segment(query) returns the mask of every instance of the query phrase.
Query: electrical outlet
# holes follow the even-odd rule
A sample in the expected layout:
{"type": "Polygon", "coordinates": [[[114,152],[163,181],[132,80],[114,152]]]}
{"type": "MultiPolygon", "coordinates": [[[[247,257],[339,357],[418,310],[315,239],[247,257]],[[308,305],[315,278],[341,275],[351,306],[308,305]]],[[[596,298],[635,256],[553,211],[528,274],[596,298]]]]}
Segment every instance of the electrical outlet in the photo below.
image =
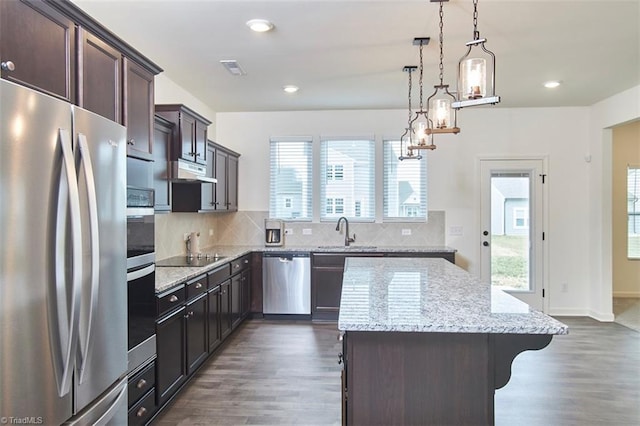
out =
{"type": "Polygon", "coordinates": [[[410,229],[402,229],[401,234],[401,235],[406,236],[408,236],[412,234],[412,230],[410,229]]]}
{"type": "Polygon", "coordinates": [[[285,228],[285,235],[292,235],[294,233],[293,230],[294,229],[289,228],[285,228]]]}
{"type": "Polygon", "coordinates": [[[312,229],[310,228],[303,228],[303,235],[312,235],[312,229]]]}
{"type": "Polygon", "coordinates": [[[213,236],[213,229],[209,229],[209,235],[210,237],[213,236]]]}
{"type": "Polygon", "coordinates": [[[450,226],[449,229],[449,236],[462,236],[463,234],[463,227],[461,226],[450,226]]]}

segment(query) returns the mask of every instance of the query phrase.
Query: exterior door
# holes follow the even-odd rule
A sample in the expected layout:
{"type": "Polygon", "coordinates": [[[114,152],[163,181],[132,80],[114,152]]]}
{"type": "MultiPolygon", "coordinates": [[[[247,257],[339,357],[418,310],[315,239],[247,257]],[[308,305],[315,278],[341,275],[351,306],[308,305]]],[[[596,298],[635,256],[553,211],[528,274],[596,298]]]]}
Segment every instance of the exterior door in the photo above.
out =
{"type": "Polygon", "coordinates": [[[543,197],[544,163],[542,159],[502,159],[498,160],[481,160],[481,180],[481,276],[482,280],[491,282],[493,286],[504,290],[538,310],[544,310],[543,249],[543,197]]]}

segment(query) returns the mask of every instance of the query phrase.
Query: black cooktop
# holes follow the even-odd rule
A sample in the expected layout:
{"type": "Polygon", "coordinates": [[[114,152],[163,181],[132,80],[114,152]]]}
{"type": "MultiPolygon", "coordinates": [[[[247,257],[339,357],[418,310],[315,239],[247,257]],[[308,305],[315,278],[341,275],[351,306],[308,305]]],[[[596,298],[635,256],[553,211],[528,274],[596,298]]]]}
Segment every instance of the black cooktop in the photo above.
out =
{"type": "Polygon", "coordinates": [[[220,256],[208,256],[202,255],[201,257],[195,256],[189,257],[185,255],[168,258],[157,262],[156,261],[156,266],[161,267],[203,267],[211,264],[219,260],[224,259],[224,257],[220,256]]]}

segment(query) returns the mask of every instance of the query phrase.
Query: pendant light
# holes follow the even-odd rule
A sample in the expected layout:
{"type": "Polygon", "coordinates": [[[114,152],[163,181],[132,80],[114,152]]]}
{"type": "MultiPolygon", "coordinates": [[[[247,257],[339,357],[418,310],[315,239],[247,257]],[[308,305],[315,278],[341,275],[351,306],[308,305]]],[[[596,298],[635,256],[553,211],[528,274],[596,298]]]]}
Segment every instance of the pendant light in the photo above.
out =
{"type": "Polygon", "coordinates": [[[500,97],[495,95],[495,54],[485,47],[486,39],[480,37],[477,27],[477,20],[478,16],[477,7],[478,0],[473,0],[474,9],[473,16],[473,23],[474,27],[473,40],[465,44],[468,48],[466,54],[459,60],[457,90],[458,100],[453,103],[453,108],[459,109],[464,107],[489,104],[495,104],[500,102],[500,97]],[[474,48],[474,55],[471,55],[472,48],[474,48]]]}
{"type": "Polygon", "coordinates": [[[420,101],[419,105],[420,109],[416,112],[415,117],[410,121],[410,126],[415,137],[408,149],[415,150],[428,149],[432,150],[436,148],[436,146],[433,142],[433,132],[430,130],[433,129],[433,123],[428,115],[428,111],[424,109],[423,98],[423,47],[429,43],[430,39],[429,37],[418,37],[414,39],[413,44],[419,46],[419,57],[420,61],[419,70],[419,85],[420,101]]]}
{"type": "Polygon", "coordinates": [[[439,64],[439,84],[434,86],[435,91],[427,100],[427,114],[434,126],[427,130],[433,133],[451,133],[456,134],[461,131],[457,126],[457,110],[452,109],[452,105],[456,100],[455,96],[448,91],[449,85],[443,83],[443,76],[444,72],[443,61],[443,0],[439,0],[439,47],[440,51],[439,64]]]}
{"type": "Polygon", "coordinates": [[[405,131],[400,138],[400,156],[397,158],[401,161],[408,159],[421,159],[422,157],[420,154],[416,155],[410,147],[413,145],[413,141],[415,137],[411,126],[412,112],[412,102],[411,98],[412,86],[412,74],[417,68],[417,66],[404,66],[403,71],[408,73],[408,119],[405,131]],[[405,154],[404,148],[405,144],[408,148],[405,154]]]}

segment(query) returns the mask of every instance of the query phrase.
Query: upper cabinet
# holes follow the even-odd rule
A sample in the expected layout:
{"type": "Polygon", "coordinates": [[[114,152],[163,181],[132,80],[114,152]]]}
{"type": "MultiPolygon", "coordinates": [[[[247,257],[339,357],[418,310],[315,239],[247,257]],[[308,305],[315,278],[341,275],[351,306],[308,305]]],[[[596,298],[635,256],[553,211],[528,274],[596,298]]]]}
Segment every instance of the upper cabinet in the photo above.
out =
{"type": "Polygon", "coordinates": [[[81,107],[107,118],[115,122],[122,123],[122,115],[121,111],[122,103],[122,54],[112,46],[102,40],[85,29],[81,27],[78,30],[80,48],[78,58],[78,95],[77,104],[81,107]]]}
{"type": "Polygon", "coordinates": [[[0,77],[43,92],[75,104],[114,121],[127,126],[128,155],[152,161],[154,76],[161,72],[160,68],[81,10],[68,0],[0,0],[0,77]]]}
{"type": "Polygon", "coordinates": [[[125,57],[123,62],[124,68],[124,106],[123,123],[127,128],[127,155],[145,159],[153,159],[153,133],[154,111],[154,74],[134,61],[125,57]]]}
{"type": "Polygon", "coordinates": [[[207,164],[207,129],[211,121],[182,104],[169,104],[167,105],[155,105],[155,111],[157,115],[161,116],[174,124],[173,139],[171,143],[170,152],[171,160],[176,160],[181,159],[205,165],[207,164]]]}
{"type": "Polygon", "coordinates": [[[4,79],[42,91],[48,94],[75,103],[76,39],[76,27],[74,21],[44,2],[10,1],[1,0],[0,5],[0,55],[1,69],[0,76],[4,79]]]}

